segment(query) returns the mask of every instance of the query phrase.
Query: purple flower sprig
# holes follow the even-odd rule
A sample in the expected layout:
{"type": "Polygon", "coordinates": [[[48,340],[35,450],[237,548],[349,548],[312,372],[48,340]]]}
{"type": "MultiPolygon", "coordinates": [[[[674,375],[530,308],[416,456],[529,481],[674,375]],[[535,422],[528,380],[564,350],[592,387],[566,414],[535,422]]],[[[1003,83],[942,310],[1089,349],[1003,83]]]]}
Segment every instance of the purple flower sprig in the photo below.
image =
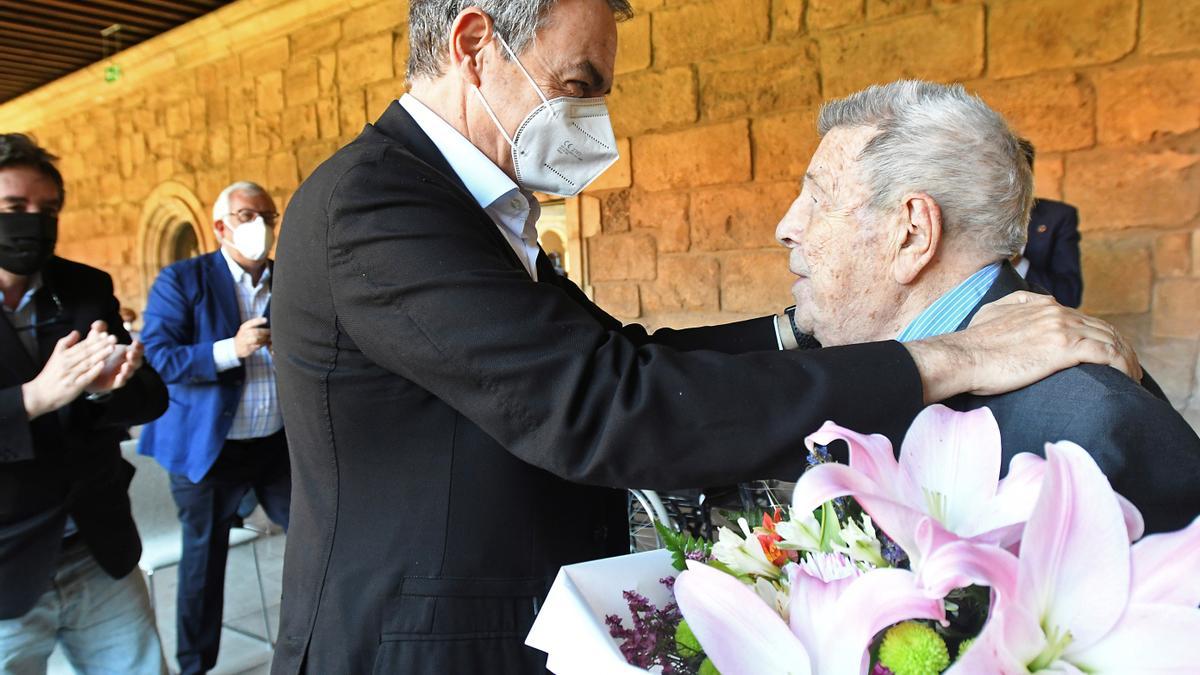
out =
{"type": "MultiPolygon", "coordinates": [[[[632,627],[627,629],[619,615],[607,615],[605,621],[611,636],[620,642],[619,648],[626,661],[635,666],[646,669],[660,665],[664,675],[689,675],[697,671],[700,659],[686,658],[679,653],[675,638],[682,616],[677,604],[672,601],[659,609],[646,597],[634,591],[628,590],[622,593],[631,614],[632,627]]],[[[673,592],[675,577],[666,577],[658,581],[673,592]]]]}

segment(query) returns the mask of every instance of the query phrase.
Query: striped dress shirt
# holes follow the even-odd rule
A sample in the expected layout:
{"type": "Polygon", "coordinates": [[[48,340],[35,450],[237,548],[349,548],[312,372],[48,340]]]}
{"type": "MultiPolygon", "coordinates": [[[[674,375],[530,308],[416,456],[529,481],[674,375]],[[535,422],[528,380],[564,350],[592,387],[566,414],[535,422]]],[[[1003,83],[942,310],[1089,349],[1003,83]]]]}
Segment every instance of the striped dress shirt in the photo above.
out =
{"type": "MultiPolygon", "coordinates": [[[[277,395],[275,372],[269,349],[260,348],[244,360],[238,358],[233,337],[214,343],[213,352],[217,370],[221,372],[245,365],[245,384],[240,402],[226,439],[240,440],[267,437],[282,429],[283,423],[277,395]]],[[[270,299],[270,266],[264,270],[256,287],[251,277],[222,247],[221,254],[227,263],[235,283],[240,323],[263,316],[270,299]]]]}
{"type": "Polygon", "coordinates": [[[979,303],[995,281],[1001,269],[1001,263],[997,262],[983,268],[942,296],[927,308],[903,330],[896,340],[902,342],[913,341],[954,332],[975,306],[979,303]]]}

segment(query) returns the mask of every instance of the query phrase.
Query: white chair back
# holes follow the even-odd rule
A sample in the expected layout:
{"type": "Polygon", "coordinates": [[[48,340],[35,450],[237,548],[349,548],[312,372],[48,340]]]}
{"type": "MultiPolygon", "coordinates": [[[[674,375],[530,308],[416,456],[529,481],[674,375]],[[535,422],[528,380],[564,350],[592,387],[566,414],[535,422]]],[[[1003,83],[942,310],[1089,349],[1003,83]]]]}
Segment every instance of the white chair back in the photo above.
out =
{"type": "Polygon", "coordinates": [[[143,543],[143,555],[139,565],[144,571],[151,572],[177,564],[181,555],[182,542],[181,526],[178,518],[177,507],[171,494],[168,473],[151,457],[138,455],[135,441],[124,441],[122,445],[122,456],[134,466],[136,471],[129,488],[133,516],[143,543]]]}

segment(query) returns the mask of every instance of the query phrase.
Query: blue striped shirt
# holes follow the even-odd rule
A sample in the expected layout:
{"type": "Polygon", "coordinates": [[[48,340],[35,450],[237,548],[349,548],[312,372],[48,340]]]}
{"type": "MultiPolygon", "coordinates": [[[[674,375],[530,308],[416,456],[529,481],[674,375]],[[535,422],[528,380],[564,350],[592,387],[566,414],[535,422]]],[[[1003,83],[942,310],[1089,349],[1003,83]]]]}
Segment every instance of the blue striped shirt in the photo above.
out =
{"type": "Polygon", "coordinates": [[[983,298],[995,281],[1001,269],[1001,263],[997,262],[984,267],[950,291],[943,295],[927,308],[903,330],[896,340],[902,342],[913,341],[954,332],[971,311],[983,298]]]}
{"type": "MultiPolygon", "coordinates": [[[[241,440],[267,437],[277,432],[284,426],[279,405],[272,355],[266,346],[259,349],[245,359],[238,359],[234,337],[214,343],[213,354],[217,370],[221,372],[241,365],[245,365],[245,382],[240,402],[226,439],[241,440]]],[[[270,299],[270,268],[264,269],[257,286],[247,272],[222,248],[220,252],[233,276],[240,321],[244,323],[250,319],[263,316],[270,299]]]]}

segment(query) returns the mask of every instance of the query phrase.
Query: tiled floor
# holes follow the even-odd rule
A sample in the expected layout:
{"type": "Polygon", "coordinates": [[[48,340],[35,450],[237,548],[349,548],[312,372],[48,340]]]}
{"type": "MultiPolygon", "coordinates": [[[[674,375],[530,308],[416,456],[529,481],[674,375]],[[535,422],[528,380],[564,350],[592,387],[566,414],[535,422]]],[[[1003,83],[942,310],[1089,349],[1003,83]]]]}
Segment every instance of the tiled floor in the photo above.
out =
{"type": "MultiPolygon", "coordinates": [[[[244,636],[229,627],[259,636],[264,635],[264,625],[251,545],[257,547],[272,634],[277,633],[285,535],[276,535],[230,550],[225,591],[225,626],[222,635],[219,659],[212,675],[267,675],[273,653],[267,643],[244,636]]],[[[175,640],[176,580],[175,567],[157,572],[154,582],[159,631],[171,673],[179,672],[175,660],[175,640]]],[[[70,675],[75,672],[61,653],[56,651],[50,662],[49,675],[70,675]]]]}

